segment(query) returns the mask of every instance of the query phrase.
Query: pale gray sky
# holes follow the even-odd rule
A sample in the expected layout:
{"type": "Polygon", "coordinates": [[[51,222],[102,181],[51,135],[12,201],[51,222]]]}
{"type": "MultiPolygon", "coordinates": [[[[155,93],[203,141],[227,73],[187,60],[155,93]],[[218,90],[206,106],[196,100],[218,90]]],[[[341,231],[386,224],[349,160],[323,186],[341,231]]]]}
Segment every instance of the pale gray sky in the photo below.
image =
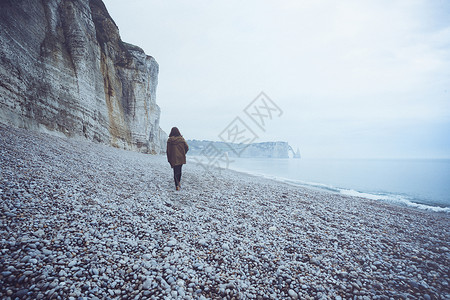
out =
{"type": "Polygon", "coordinates": [[[105,5],[118,26],[123,40],[139,46],[156,59],[160,66],[157,102],[161,109],[161,126],[167,133],[172,126],[178,126],[185,138],[219,140],[218,136],[238,115],[258,136],[258,141],[287,140],[294,148],[299,147],[304,157],[425,158],[450,157],[450,0],[404,0],[334,1],[204,0],[183,1],[151,0],[104,0],[105,5]],[[266,123],[266,132],[261,131],[242,111],[263,90],[283,111],[282,115],[266,123]]]}

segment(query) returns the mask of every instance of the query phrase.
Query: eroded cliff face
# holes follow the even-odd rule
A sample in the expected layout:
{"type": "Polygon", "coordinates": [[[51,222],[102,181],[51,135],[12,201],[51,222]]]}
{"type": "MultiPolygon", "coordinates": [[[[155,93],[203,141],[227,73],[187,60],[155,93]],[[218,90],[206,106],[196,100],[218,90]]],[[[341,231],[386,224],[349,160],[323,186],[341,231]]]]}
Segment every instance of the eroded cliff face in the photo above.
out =
{"type": "Polygon", "coordinates": [[[138,47],[122,42],[116,25],[110,16],[101,0],[1,0],[0,5],[0,120],[5,123],[25,128],[64,134],[70,137],[81,137],[122,148],[149,153],[160,153],[165,151],[165,144],[161,142],[167,136],[159,127],[160,110],[155,101],[158,71],[158,65],[154,58],[146,55],[143,50],[138,47]]]}
{"type": "Polygon", "coordinates": [[[253,158],[289,158],[290,150],[292,149],[287,142],[266,142],[247,144],[230,143],[210,141],[188,140],[189,150],[188,155],[199,156],[203,156],[208,153],[207,149],[212,148],[220,153],[226,153],[230,157],[253,158]]]}

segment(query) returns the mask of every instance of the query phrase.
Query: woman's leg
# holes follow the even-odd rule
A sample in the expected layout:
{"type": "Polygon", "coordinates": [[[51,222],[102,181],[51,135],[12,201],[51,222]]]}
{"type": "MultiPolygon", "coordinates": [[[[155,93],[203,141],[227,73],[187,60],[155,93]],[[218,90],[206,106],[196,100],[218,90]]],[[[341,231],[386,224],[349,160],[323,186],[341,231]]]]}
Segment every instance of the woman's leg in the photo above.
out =
{"type": "Polygon", "coordinates": [[[179,166],[179,171],[177,179],[178,181],[178,186],[181,187],[181,183],[182,169],[182,165],[179,166]]]}
{"type": "Polygon", "coordinates": [[[174,176],[175,186],[178,187],[180,183],[181,175],[181,165],[178,165],[173,167],[174,172],[174,176]]]}
{"type": "Polygon", "coordinates": [[[174,166],[173,169],[174,174],[173,179],[174,177],[175,187],[179,186],[178,185],[177,176],[177,167],[179,166],[174,166]]]}

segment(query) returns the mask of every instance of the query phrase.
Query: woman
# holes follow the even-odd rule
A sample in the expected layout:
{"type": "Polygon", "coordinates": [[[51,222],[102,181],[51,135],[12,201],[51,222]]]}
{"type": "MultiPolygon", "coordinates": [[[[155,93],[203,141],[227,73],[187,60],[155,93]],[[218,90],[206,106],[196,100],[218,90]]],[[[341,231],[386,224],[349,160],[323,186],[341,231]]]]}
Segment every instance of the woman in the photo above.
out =
{"type": "Polygon", "coordinates": [[[167,155],[168,161],[173,169],[174,173],[174,179],[177,192],[180,189],[181,185],[180,185],[182,170],[182,165],[186,163],[186,153],[188,152],[189,148],[186,142],[177,127],[173,127],[170,132],[169,137],[167,141],[167,155]]]}

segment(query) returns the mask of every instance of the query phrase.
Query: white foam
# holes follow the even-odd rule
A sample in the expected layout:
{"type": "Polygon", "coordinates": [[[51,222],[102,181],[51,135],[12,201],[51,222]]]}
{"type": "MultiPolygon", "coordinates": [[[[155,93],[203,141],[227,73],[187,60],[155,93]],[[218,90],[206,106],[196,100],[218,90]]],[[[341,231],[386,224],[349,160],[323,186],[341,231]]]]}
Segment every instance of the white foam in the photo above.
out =
{"type": "Polygon", "coordinates": [[[236,168],[231,168],[235,171],[255,176],[273,180],[297,186],[302,186],[310,188],[315,188],[326,191],[334,193],[338,193],[344,195],[364,198],[374,200],[387,202],[398,205],[406,206],[428,211],[450,213],[450,207],[444,207],[434,206],[418,203],[413,201],[405,196],[394,194],[378,194],[363,192],[355,191],[357,190],[337,188],[333,186],[321,183],[311,182],[298,180],[294,180],[287,178],[265,174],[258,172],[250,171],[242,169],[236,168]]]}
{"type": "Polygon", "coordinates": [[[405,196],[393,194],[376,194],[360,192],[353,190],[346,189],[342,189],[340,193],[346,195],[360,197],[369,199],[374,200],[379,200],[407,206],[429,211],[450,213],[450,208],[446,207],[433,206],[419,203],[413,201],[405,196]]]}

